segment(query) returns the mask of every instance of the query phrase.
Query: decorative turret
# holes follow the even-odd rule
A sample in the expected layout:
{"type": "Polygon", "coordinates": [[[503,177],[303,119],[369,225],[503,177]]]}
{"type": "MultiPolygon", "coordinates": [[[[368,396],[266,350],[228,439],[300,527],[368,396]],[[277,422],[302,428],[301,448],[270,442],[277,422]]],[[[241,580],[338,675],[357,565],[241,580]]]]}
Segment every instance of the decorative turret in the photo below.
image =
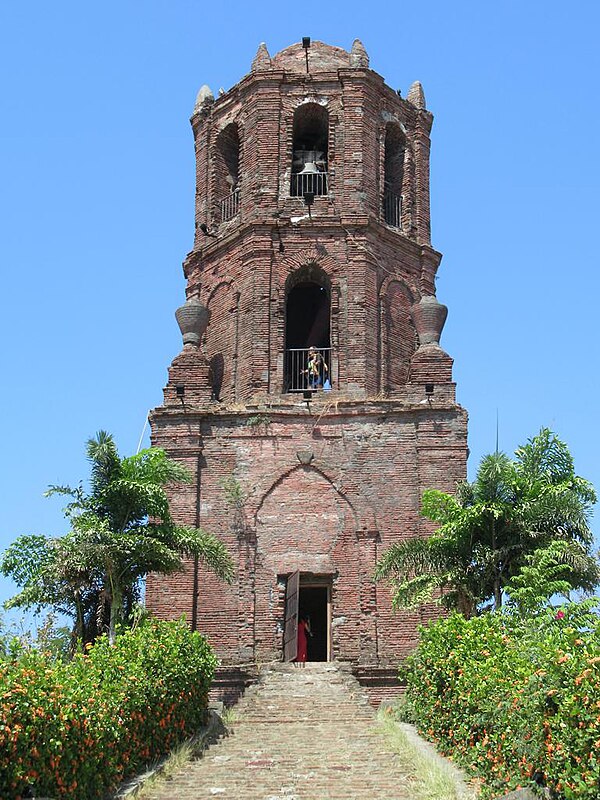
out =
{"type": "Polygon", "coordinates": [[[209,106],[211,106],[214,101],[214,96],[209,86],[205,84],[200,89],[197,95],[194,107],[194,114],[205,112],[209,106]]]}
{"type": "Polygon", "coordinates": [[[201,348],[202,338],[206,331],[210,316],[209,310],[195,297],[191,297],[174,313],[183,339],[183,349],[173,361],[169,369],[169,381],[164,393],[166,406],[193,406],[205,405],[210,402],[213,394],[209,363],[201,348]]]}
{"type": "Polygon", "coordinates": [[[419,81],[415,81],[411,86],[408,93],[407,100],[419,109],[426,109],[426,104],[423,87],[419,81]]]}
{"type": "Polygon", "coordinates": [[[199,347],[201,342],[202,337],[207,327],[210,315],[208,309],[196,298],[189,298],[184,305],[178,308],[175,313],[176,318],[182,334],[184,347],[188,345],[191,346],[199,347]]]}
{"type": "Polygon", "coordinates": [[[350,66],[356,68],[369,68],[369,57],[365,48],[360,39],[356,38],[354,41],[351,49],[350,60],[350,66]]]}
{"type": "Polygon", "coordinates": [[[269,69],[272,65],[271,58],[265,43],[263,41],[259,46],[256,54],[252,62],[252,67],[251,65],[252,72],[255,72],[269,69]]]}
{"type": "Polygon", "coordinates": [[[411,317],[419,338],[419,347],[421,348],[427,345],[434,345],[439,347],[440,336],[446,320],[448,310],[446,306],[438,302],[437,298],[432,295],[423,295],[419,302],[411,307],[411,317]]]}

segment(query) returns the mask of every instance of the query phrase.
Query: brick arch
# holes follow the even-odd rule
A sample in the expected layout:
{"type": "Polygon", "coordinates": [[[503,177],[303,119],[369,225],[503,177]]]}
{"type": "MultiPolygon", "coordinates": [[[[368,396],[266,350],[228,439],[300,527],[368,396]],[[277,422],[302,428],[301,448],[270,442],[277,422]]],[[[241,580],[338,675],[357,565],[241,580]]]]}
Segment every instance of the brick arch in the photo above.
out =
{"type": "Polygon", "coordinates": [[[380,118],[379,131],[380,137],[385,138],[386,127],[390,124],[397,125],[407,140],[408,140],[408,130],[405,123],[397,113],[391,112],[385,108],[381,110],[380,118]]]}
{"type": "Polygon", "coordinates": [[[330,277],[336,274],[340,271],[340,263],[326,252],[323,246],[313,245],[281,258],[281,267],[280,274],[287,275],[296,270],[309,264],[316,264],[330,277]]]}
{"type": "MultiPolygon", "coordinates": [[[[277,269],[277,279],[273,285],[273,299],[275,303],[276,312],[273,316],[273,327],[272,331],[273,341],[283,348],[286,336],[286,310],[287,296],[294,274],[301,275],[301,270],[313,267],[327,284],[330,301],[330,342],[333,349],[330,368],[337,383],[342,381],[342,371],[339,361],[339,318],[341,295],[339,276],[343,272],[339,262],[327,253],[323,245],[312,245],[278,260],[277,269]]],[[[278,373],[274,373],[274,380],[282,386],[286,385],[282,358],[278,373]]]]}
{"type": "Polygon", "coordinates": [[[256,527],[258,518],[265,503],[268,499],[282,484],[290,479],[296,473],[302,473],[304,474],[313,473],[317,475],[322,479],[323,483],[328,485],[333,492],[345,503],[352,514],[353,519],[354,529],[358,529],[359,525],[359,516],[356,510],[355,505],[346,494],[340,491],[335,485],[332,479],[323,471],[315,466],[298,464],[279,475],[262,495],[256,504],[256,508],[253,514],[253,522],[256,527]]]}
{"type": "Polygon", "coordinates": [[[228,289],[232,287],[232,279],[220,281],[213,286],[207,296],[206,301],[207,306],[209,306],[213,297],[217,292],[219,290],[223,287],[228,288],[228,289]]]}
{"type": "Polygon", "coordinates": [[[319,347],[331,347],[331,306],[332,294],[330,277],[315,261],[299,268],[288,275],[285,285],[284,297],[285,335],[284,340],[286,348],[315,345],[319,347]],[[307,291],[310,298],[310,309],[303,304],[307,301],[307,291]],[[304,336],[296,330],[299,324],[304,336]],[[306,338],[303,345],[297,340],[306,338]],[[306,285],[313,284],[312,288],[306,285]]]}
{"type": "MultiPolygon", "coordinates": [[[[277,317],[280,327],[277,335],[283,337],[285,321],[285,307],[287,299],[287,294],[293,283],[293,274],[300,275],[301,270],[308,270],[312,266],[318,274],[324,277],[330,294],[331,312],[334,316],[333,323],[339,310],[339,285],[338,276],[341,271],[341,267],[337,260],[325,253],[319,248],[315,246],[302,250],[282,260],[279,271],[279,285],[274,289],[277,293],[277,317]]],[[[334,335],[334,329],[332,325],[332,338],[334,335]]]]}
{"type": "Polygon", "coordinates": [[[414,294],[404,281],[392,278],[384,281],[379,293],[380,316],[380,332],[382,353],[381,368],[381,387],[385,394],[399,389],[408,382],[410,361],[416,346],[416,332],[410,314],[410,309],[415,299],[414,294]]]}
{"type": "Polygon", "coordinates": [[[210,313],[210,317],[204,338],[204,351],[211,367],[210,379],[214,397],[219,400],[233,400],[235,396],[235,389],[236,379],[235,370],[238,341],[238,295],[233,290],[231,281],[221,281],[211,289],[206,304],[210,313]]]}
{"type": "Polygon", "coordinates": [[[407,126],[398,116],[384,109],[381,113],[381,119],[378,126],[377,139],[379,151],[379,158],[378,186],[381,202],[380,216],[384,218],[383,207],[383,197],[385,186],[385,151],[386,135],[389,130],[394,128],[399,131],[404,141],[403,175],[401,193],[402,199],[401,223],[403,234],[410,236],[415,234],[414,210],[415,198],[414,194],[415,176],[414,125],[407,126]]]}
{"type": "Polygon", "coordinates": [[[382,282],[379,288],[379,295],[380,299],[386,296],[390,283],[396,283],[400,284],[407,295],[412,305],[420,300],[420,295],[405,281],[394,275],[387,275],[382,282]]]}
{"type": "Polygon", "coordinates": [[[296,571],[323,573],[344,573],[345,567],[343,553],[355,552],[356,512],[348,498],[337,489],[323,472],[313,467],[300,465],[279,478],[262,498],[255,515],[255,526],[259,569],[264,569],[270,574],[283,574],[296,571]]]}
{"type": "Polygon", "coordinates": [[[291,108],[295,111],[303,106],[310,105],[317,105],[329,110],[330,102],[329,97],[322,94],[311,93],[313,94],[308,94],[301,97],[292,99],[291,108]]]}
{"type": "Polygon", "coordinates": [[[308,280],[318,284],[330,291],[331,287],[331,280],[328,274],[317,261],[312,261],[304,264],[288,274],[285,284],[285,294],[288,295],[290,290],[298,283],[304,280],[308,280]]]}
{"type": "Polygon", "coordinates": [[[209,175],[211,220],[213,227],[228,219],[222,216],[221,203],[233,192],[234,188],[240,188],[243,159],[243,132],[237,118],[229,118],[221,121],[219,127],[214,132],[209,148],[209,175]]]}

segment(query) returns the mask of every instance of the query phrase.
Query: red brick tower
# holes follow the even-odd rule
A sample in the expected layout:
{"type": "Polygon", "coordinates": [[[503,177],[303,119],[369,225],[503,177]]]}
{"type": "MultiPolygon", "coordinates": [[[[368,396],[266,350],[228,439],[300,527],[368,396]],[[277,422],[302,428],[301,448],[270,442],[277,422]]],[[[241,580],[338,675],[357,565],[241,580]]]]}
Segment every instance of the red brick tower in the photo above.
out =
{"type": "Polygon", "coordinates": [[[306,39],[271,57],[261,44],[248,75],[216,100],[206,86],[201,90],[191,119],[196,151],[196,229],[194,247],[184,262],[188,299],[177,315],[183,334],[184,348],[172,363],[162,405],[151,417],[153,443],[187,464],[195,479],[192,485],[172,490],[173,510],[178,521],[211,529],[224,540],[237,562],[237,579],[229,588],[192,562],[181,576],[147,578],[147,605],[158,616],[173,617],[185,613],[192,626],[206,633],[225,664],[236,665],[275,660],[293,656],[297,606],[312,619],[309,660],[349,660],[365,683],[381,690],[393,682],[399,658],[414,645],[416,626],[431,609],[415,613],[392,613],[388,589],[371,581],[378,555],[394,541],[429,533],[430,527],[419,515],[420,494],[427,486],[449,491],[466,475],[467,414],[456,402],[451,359],[438,344],[447,309],[436,301],[434,279],[441,257],[430,245],[429,182],[430,115],[419,83],[413,84],[405,100],[370,69],[366,50],[357,39],[350,52],[306,39]]]}

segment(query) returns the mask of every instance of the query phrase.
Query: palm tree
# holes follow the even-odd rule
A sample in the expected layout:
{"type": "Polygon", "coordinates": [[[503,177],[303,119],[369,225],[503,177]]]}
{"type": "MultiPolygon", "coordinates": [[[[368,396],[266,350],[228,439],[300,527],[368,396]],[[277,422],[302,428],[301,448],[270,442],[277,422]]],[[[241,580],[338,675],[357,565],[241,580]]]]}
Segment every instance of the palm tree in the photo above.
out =
{"type": "Polygon", "coordinates": [[[435,490],[425,490],[422,501],[422,515],[440,525],[432,537],[411,539],[393,546],[384,554],[377,568],[376,579],[390,579],[394,588],[394,605],[400,607],[413,607],[432,598],[439,590],[441,603],[450,608],[456,608],[469,618],[479,609],[501,607],[505,586],[527,563],[527,556],[559,540],[568,545],[558,551],[562,564],[569,567],[568,580],[571,588],[591,591],[600,579],[598,563],[591,551],[594,538],[587,522],[596,497],[592,484],[575,475],[572,457],[566,445],[544,427],[538,435],[516,451],[514,460],[498,452],[482,458],[474,483],[460,483],[454,496],[435,490]]]}
{"type": "Polygon", "coordinates": [[[140,582],[148,572],[169,573],[183,569],[183,556],[199,558],[222,579],[231,582],[233,574],[233,563],[223,543],[213,535],[201,529],[175,524],[171,516],[165,486],[190,482],[191,476],[183,466],[170,459],[159,448],[150,448],[130,457],[121,458],[111,435],[101,430],[86,446],[91,472],[89,491],[85,492],[82,487],[51,486],[46,495],[61,494],[73,498],[64,511],[71,524],[71,532],[58,539],[21,536],[7,551],[0,566],[5,575],[10,574],[24,590],[11,601],[11,605],[38,606],[48,604],[68,611],[75,620],[75,636],[87,639],[104,626],[104,609],[108,608],[108,631],[110,641],[114,643],[119,623],[125,619],[138,595],[140,582]]]}

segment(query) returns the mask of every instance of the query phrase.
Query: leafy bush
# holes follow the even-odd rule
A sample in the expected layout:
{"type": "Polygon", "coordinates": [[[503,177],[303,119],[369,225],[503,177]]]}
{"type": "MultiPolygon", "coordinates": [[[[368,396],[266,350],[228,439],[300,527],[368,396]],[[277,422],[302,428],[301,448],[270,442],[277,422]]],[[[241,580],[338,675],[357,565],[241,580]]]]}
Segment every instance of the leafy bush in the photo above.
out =
{"type": "Polygon", "coordinates": [[[53,660],[48,653],[32,650],[0,660],[0,797],[20,798],[28,793],[79,800],[94,800],[102,797],[125,777],[168,751],[174,744],[197,731],[206,718],[208,692],[216,663],[213,652],[199,634],[190,632],[184,622],[170,623],[147,620],[137,630],[124,632],[111,647],[105,637],[69,662],[53,660]]]}
{"type": "Polygon", "coordinates": [[[587,603],[566,605],[558,612],[549,609],[527,620],[516,614],[502,613],[488,614],[467,620],[458,613],[422,629],[420,643],[403,670],[410,701],[423,734],[437,743],[441,751],[452,756],[474,774],[481,776],[485,784],[483,796],[495,796],[518,786],[547,785],[557,797],[597,800],[600,781],[600,622],[587,603]]]}

